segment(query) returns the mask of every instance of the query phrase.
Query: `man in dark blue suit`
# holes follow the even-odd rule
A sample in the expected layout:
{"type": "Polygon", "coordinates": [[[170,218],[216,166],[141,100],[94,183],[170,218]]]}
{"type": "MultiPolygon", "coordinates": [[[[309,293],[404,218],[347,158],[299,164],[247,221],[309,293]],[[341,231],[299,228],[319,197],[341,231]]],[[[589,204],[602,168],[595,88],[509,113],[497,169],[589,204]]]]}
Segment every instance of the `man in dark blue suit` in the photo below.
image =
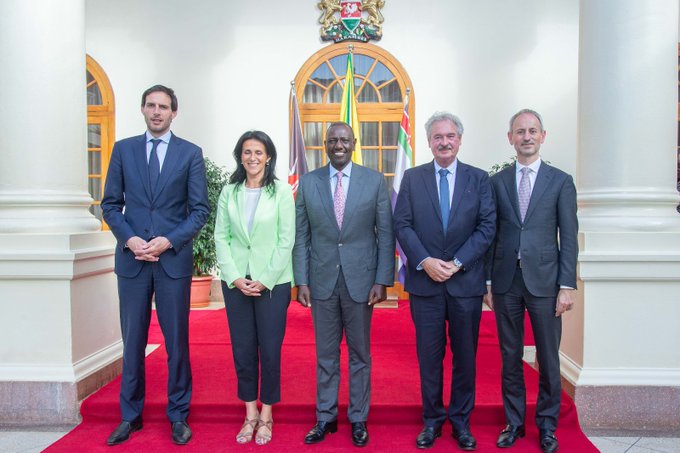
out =
{"type": "Polygon", "coordinates": [[[497,446],[503,448],[512,447],[517,439],[525,436],[526,395],[522,357],[524,345],[524,325],[525,311],[529,314],[535,340],[540,377],[535,419],[539,432],[539,445],[544,453],[553,453],[560,448],[555,434],[559,417],[561,398],[561,382],[559,349],[562,327],[561,315],[573,307],[577,277],[578,236],[577,202],[576,190],[571,176],[541,160],[539,152],[546,135],[541,116],[533,110],[525,109],[515,114],[510,120],[508,139],[516,151],[516,163],[493,176],[491,181],[498,217],[497,227],[498,233],[488,256],[487,269],[490,284],[485,302],[495,311],[502,361],[502,394],[507,425],[498,437],[497,446]]]}
{"type": "Polygon", "coordinates": [[[132,432],[142,429],[142,414],[145,392],[145,351],[151,314],[152,295],[155,295],[157,315],[164,336],[168,360],[168,398],[167,415],[171,423],[172,439],[176,444],[187,444],[192,434],[187,424],[192,387],[188,340],[188,325],[192,268],[192,240],[204,224],[209,213],[205,167],[201,148],[170,133],[170,124],[177,114],[177,99],[172,89],[157,84],[143,93],[141,108],[147,127],[146,134],[121,140],[114,145],[107,176],[102,206],[104,218],[118,242],[115,253],[115,269],[118,279],[121,327],[124,350],[120,400],[122,422],[107,440],[108,445],[116,445],[127,440],[132,432]]]}
{"type": "Polygon", "coordinates": [[[485,290],[484,256],[494,237],[496,217],[488,175],[482,170],[465,164],[456,159],[462,139],[463,127],[458,117],[446,112],[437,112],[426,123],[427,138],[435,161],[407,170],[404,174],[394,212],[394,230],[407,259],[407,268],[405,288],[410,294],[411,313],[415,325],[417,351],[420,371],[424,426],[416,441],[417,448],[431,448],[448,416],[443,401],[443,360],[445,355],[447,321],[453,359],[453,370],[448,417],[453,427],[452,435],[463,450],[473,450],[477,447],[469,423],[475,396],[476,353],[483,298],[485,290]]]}

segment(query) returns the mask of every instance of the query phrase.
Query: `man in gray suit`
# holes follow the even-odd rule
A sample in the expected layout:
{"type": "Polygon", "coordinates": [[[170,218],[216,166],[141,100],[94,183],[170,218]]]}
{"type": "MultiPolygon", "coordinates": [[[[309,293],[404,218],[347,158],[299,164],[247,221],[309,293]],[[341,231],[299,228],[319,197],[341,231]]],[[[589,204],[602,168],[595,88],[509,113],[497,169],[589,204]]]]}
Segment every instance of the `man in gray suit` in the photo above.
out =
{"type": "Polygon", "coordinates": [[[344,330],[347,340],[350,367],[348,418],[352,425],[352,440],[355,446],[364,446],[369,442],[366,422],[369,410],[371,361],[370,348],[370,329],[373,305],[386,299],[386,286],[393,286],[395,243],[392,227],[392,214],[385,181],[382,174],[351,162],[356,141],[351,127],[339,121],[329,126],[325,142],[326,151],[330,164],[305,175],[301,178],[296,198],[296,238],[293,254],[294,276],[298,291],[297,301],[306,307],[311,307],[315,333],[317,362],[316,424],[303,440],[306,444],[322,442],[326,434],[337,432],[338,396],[340,373],[340,344],[344,330]]]}
{"type": "Polygon", "coordinates": [[[578,225],[577,217],[576,190],[571,176],[541,161],[539,151],[546,135],[540,115],[532,110],[524,109],[511,117],[508,139],[516,151],[517,163],[491,177],[497,213],[497,235],[489,254],[488,269],[489,284],[485,302],[495,311],[502,359],[502,394],[507,425],[498,437],[497,446],[503,448],[512,447],[517,439],[525,435],[526,394],[522,361],[524,341],[524,314],[526,309],[529,314],[535,339],[540,378],[535,420],[539,430],[539,443],[543,452],[551,453],[558,450],[558,442],[555,436],[560,408],[561,396],[559,349],[562,328],[561,315],[573,307],[578,249],[577,239],[578,225]]]}

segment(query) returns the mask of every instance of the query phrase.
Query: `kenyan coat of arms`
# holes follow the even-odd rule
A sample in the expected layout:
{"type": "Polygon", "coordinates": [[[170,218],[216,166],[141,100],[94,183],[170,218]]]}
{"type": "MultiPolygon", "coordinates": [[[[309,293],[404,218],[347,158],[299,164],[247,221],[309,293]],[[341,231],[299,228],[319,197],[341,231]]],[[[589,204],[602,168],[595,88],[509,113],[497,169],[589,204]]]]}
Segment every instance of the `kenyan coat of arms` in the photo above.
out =
{"type": "Polygon", "coordinates": [[[322,40],[339,42],[347,40],[356,40],[364,42],[371,40],[380,40],[382,36],[382,25],[384,18],[380,11],[385,4],[385,0],[321,0],[317,5],[322,12],[318,22],[322,24],[320,32],[322,40]]]}

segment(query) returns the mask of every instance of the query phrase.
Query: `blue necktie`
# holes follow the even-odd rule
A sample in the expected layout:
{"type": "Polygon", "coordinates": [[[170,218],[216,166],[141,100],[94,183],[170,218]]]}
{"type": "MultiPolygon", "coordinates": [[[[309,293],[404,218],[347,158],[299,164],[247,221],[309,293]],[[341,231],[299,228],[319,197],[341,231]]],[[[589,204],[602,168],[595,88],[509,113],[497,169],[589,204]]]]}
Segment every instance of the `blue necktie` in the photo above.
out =
{"type": "Polygon", "coordinates": [[[153,145],[150,154],[148,165],[149,176],[151,192],[152,196],[153,196],[157,185],[160,174],[160,164],[159,159],[157,153],[157,148],[162,139],[152,139],[151,141],[153,145]]]}
{"type": "Polygon", "coordinates": [[[450,206],[449,185],[447,176],[450,172],[446,169],[440,169],[439,172],[440,177],[439,194],[440,207],[442,218],[442,224],[444,232],[446,232],[450,210],[450,206]]]}

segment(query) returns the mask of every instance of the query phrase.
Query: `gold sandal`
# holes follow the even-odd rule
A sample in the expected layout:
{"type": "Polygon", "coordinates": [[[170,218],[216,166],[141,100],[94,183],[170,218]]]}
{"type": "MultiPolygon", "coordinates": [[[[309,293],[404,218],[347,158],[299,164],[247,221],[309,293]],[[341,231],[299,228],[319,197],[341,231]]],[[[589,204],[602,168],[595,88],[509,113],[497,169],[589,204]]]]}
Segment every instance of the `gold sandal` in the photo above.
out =
{"type": "Polygon", "coordinates": [[[265,445],[271,441],[272,437],[273,420],[265,421],[260,419],[257,426],[255,438],[258,445],[265,445]],[[263,428],[268,429],[269,433],[265,434],[261,433],[263,428]]]}
{"type": "Polygon", "coordinates": [[[249,442],[252,440],[254,432],[258,427],[259,419],[257,418],[250,420],[246,418],[239,432],[236,437],[236,442],[240,444],[244,444],[249,442]],[[248,427],[251,430],[247,430],[248,427]]]}

